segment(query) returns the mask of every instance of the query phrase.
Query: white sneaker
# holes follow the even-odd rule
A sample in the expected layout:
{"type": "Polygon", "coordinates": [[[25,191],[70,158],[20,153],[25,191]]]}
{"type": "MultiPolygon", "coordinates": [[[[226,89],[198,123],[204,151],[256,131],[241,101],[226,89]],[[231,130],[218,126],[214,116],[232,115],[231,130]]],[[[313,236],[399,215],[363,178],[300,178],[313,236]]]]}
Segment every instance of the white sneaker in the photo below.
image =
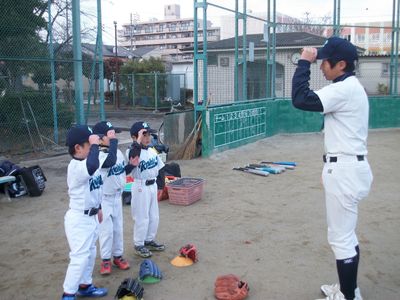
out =
{"type": "MultiPolygon", "coordinates": [[[[321,286],[321,290],[324,295],[328,297],[333,294],[340,290],[340,285],[337,283],[330,285],[323,285],[321,286]]],[[[354,300],[363,300],[363,299],[360,292],[360,288],[358,286],[355,290],[355,296],[354,300]]]]}
{"type": "Polygon", "coordinates": [[[319,299],[315,299],[318,300],[346,300],[346,299],[343,294],[342,294],[340,290],[337,291],[332,293],[328,296],[325,298],[319,299]]]}

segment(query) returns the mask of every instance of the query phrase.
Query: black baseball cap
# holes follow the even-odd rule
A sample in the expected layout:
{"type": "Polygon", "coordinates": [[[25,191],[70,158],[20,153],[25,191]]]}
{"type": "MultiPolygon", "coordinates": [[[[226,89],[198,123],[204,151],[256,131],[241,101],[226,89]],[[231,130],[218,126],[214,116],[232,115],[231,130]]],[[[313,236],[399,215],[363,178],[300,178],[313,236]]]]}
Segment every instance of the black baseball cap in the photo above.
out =
{"type": "Polygon", "coordinates": [[[96,134],[103,135],[105,136],[109,130],[113,130],[117,133],[119,133],[122,131],[118,128],[115,128],[110,121],[102,121],[97,123],[96,123],[94,127],[93,128],[93,133],[96,134]]]}
{"type": "Polygon", "coordinates": [[[138,136],[139,131],[143,129],[147,129],[145,130],[150,133],[154,133],[157,131],[155,130],[150,128],[149,124],[145,122],[141,121],[133,124],[130,130],[131,137],[132,136],[138,136]]]}
{"type": "Polygon", "coordinates": [[[93,134],[92,130],[89,126],[85,125],[77,125],[71,128],[70,128],[68,132],[67,133],[66,142],[66,146],[70,147],[74,147],[74,146],[79,144],[80,145],[84,143],[89,141],[89,136],[93,134]]]}
{"type": "Polygon", "coordinates": [[[339,61],[343,60],[347,62],[353,62],[358,59],[358,55],[356,46],[355,46],[347,40],[339,37],[333,36],[326,41],[323,47],[319,49],[317,55],[317,59],[331,59],[335,61],[339,61]]]}

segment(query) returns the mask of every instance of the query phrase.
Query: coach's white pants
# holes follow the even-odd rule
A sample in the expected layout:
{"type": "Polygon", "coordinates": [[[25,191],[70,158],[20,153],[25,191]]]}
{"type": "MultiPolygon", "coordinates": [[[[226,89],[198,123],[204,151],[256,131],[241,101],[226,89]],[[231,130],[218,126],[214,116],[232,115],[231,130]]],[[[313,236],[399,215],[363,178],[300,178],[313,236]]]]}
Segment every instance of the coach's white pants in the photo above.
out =
{"type": "Polygon", "coordinates": [[[91,216],[85,215],[83,211],[69,209],[65,215],[64,221],[65,231],[70,249],[69,255],[70,259],[63,287],[65,293],[75,294],[78,290],[80,284],[92,284],[92,274],[95,262],[96,254],[96,243],[98,236],[98,221],[97,216],[91,216]]]}
{"type": "Polygon", "coordinates": [[[135,247],[144,245],[144,242],[154,240],[156,235],[159,223],[159,210],[157,198],[157,184],[146,186],[144,181],[135,179],[132,185],[132,197],[131,204],[132,216],[134,220],[134,228],[133,239],[135,247]]]}
{"type": "Polygon", "coordinates": [[[112,195],[102,195],[102,202],[103,222],[99,226],[99,235],[100,253],[102,259],[109,259],[113,256],[123,256],[123,225],[122,202],[121,198],[122,190],[112,195]]]}
{"type": "Polygon", "coordinates": [[[355,248],[358,244],[357,237],[355,231],[357,223],[358,211],[358,203],[369,194],[373,178],[371,170],[367,161],[357,161],[356,156],[339,156],[337,163],[325,163],[322,175],[323,184],[325,189],[325,195],[327,216],[328,232],[328,241],[334,253],[337,260],[341,260],[353,257],[357,254],[355,248]]]}

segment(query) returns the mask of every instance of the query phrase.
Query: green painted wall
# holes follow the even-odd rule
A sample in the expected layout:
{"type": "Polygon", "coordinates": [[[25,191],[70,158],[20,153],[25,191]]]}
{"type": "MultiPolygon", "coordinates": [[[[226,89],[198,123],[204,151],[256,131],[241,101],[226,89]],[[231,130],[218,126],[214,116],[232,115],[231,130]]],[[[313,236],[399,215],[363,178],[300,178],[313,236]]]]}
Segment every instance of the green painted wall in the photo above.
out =
{"type": "MultiPolygon", "coordinates": [[[[209,108],[203,115],[203,120],[206,119],[203,123],[203,156],[208,156],[214,152],[230,149],[270,136],[280,133],[293,133],[316,132],[321,131],[323,118],[321,113],[306,112],[296,109],[293,107],[290,99],[278,99],[274,100],[267,100],[253,101],[249,103],[239,103],[223,106],[209,108]]],[[[379,128],[400,127],[400,97],[370,97],[370,128],[379,128]]]]}

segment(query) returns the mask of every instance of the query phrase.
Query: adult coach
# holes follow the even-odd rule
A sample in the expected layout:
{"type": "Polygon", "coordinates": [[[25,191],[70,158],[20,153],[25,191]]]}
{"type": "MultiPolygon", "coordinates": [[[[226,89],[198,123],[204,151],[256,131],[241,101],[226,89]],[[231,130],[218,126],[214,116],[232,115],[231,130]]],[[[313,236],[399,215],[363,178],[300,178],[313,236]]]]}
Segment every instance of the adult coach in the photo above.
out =
{"type": "Polygon", "coordinates": [[[292,81],[292,103],[296,108],[307,111],[322,112],[324,117],[324,135],[325,153],[323,157],[324,165],[322,176],[325,194],[328,230],[328,241],[335,255],[338,275],[340,285],[323,285],[320,290],[327,296],[325,299],[339,300],[362,299],[357,283],[357,274],[360,255],[358,241],[355,232],[358,214],[358,203],[368,195],[373,178],[371,170],[367,160],[367,144],[369,109],[368,98],[363,87],[355,76],[355,63],[358,59],[356,47],[347,40],[336,37],[330,37],[321,49],[311,48],[304,48],[292,81]],[[334,82],[317,91],[313,91],[309,89],[310,71],[310,65],[318,59],[323,59],[320,68],[325,78],[334,82]]]}

